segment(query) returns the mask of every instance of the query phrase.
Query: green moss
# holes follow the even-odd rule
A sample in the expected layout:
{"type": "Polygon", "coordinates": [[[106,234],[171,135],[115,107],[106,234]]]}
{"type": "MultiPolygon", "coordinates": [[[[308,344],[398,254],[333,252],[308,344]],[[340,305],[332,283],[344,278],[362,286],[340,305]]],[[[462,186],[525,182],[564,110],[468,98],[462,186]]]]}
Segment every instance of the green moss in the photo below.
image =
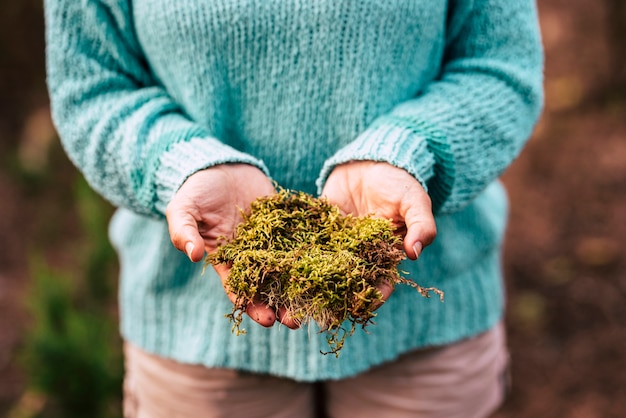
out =
{"type": "Polygon", "coordinates": [[[231,271],[226,283],[228,290],[237,295],[233,310],[228,316],[234,323],[233,330],[239,334],[245,332],[240,327],[246,307],[250,301],[262,302],[274,308],[285,307],[293,319],[300,324],[313,320],[326,333],[331,352],[338,355],[347,335],[351,335],[359,324],[364,328],[376,317],[375,309],[384,302],[379,287],[385,282],[393,286],[399,283],[412,285],[426,298],[431,290],[442,296],[438,289],[422,288],[414,282],[400,276],[397,266],[405,258],[400,237],[396,235],[391,222],[381,218],[344,216],[338,208],[324,199],[316,198],[301,192],[280,190],[276,195],[257,199],[253,202],[249,211],[243,214],[244,220],[237,228],[235,238],[220,245],[215,253],[207,256],[207,263],[231,265],[231,271]],[[349,330],[342,327],[348,320],[349,330]]]}

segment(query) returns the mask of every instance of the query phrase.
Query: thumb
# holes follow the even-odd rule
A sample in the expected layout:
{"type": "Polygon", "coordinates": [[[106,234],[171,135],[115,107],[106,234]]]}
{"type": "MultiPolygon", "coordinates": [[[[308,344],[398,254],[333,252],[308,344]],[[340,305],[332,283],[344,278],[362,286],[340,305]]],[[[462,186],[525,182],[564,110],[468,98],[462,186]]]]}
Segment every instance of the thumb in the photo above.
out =
{"type": "Polygon", "coordinates": [[[168,228],[171,240],[175,248],[185,253],[192,262],[197,262],[202,260],[204,256],[204,242],[198,230],[198,225],[196,220],[193,215],[186,211],[175,207],[168,207],[166,214],[168,228]]]}
{"type": "Polygon", "coordinates": [[[403,246],[406,253],[409,258],[414,260],[418,258],[425,247],[433,242],[437,234],[437,230],[433,214],[432,213],[430,198],[425,194],[425,199],[419,199],[415,200],[408,205],[404,217],[407,232],[404,238],[403,246]]]}

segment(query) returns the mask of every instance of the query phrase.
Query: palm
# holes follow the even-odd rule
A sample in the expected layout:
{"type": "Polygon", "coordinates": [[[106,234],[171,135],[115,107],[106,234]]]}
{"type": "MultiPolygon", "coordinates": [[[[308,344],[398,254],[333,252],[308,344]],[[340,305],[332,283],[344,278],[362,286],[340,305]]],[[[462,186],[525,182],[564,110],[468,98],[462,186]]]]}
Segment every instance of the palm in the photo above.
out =
{"type": "MultiPolygon", "coordinates": [[[[257,197],[269,195],[275,192],[271,181],[257,168],[243,164],[218,166],[198,172],[189,177],[178,191],[168,206],[166,214],[171,239],[175,247],[186,253],[193,262],[201,261],[205,253],[215,252],[220,239],[233,237],[236,227],[242,219],[240,210],[247,208],[257,197]]],[[[264,305],[251,303],[246,311],[252,319],[264,326],[272,326],[276,319],[274,310],[264,305]]],[[[224,284],[229,274],[229,266],[216,266],[215,270],[224,284]]],[[[230,299],[234,302],[235,295],[227,292],[230,299]]]]}
{"type": "Polygon", "coordinates": [[[335,168],[329,177],[322,194],[338,206],[344,212],[359,216],[372,215],[392,220],[398,231],[404,238],[404,247],[408,257],[415,258],[420,254],[413,248],[418,241],[423,246],[430,244],[434,238],[436,230],[431,209],[431,200],[418,181],[407,172],[403,170],[388,164],[369,161],[361,161],[342,165],[335,168]]]}

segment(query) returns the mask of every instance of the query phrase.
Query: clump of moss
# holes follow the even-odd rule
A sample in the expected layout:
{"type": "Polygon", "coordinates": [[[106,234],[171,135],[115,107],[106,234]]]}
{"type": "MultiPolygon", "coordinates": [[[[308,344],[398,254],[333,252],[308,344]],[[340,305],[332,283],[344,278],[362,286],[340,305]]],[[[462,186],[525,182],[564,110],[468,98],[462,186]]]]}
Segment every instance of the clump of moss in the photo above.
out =
{"type": "Polygon", "coordinates": [[[352,334],[358,324],[364,328],[373,321],[375,311],[384,301],[378,286],[385,282],[392,286],[401,283],[413,286],[426,298],[431,290],[443,297],[438,289],[422,287],[400,275],[396,266],[406,257],[401,248],[401,238],[396,235],[391,221],[373,217],[343,216],[338,208],[327,201],[301,192],[280,190],[276,195],[260,198],[253,202],[249,211],[243,214],[244,221],[237,227],[234,240],[225,240],[214,253],[207,256],[207,263],[231,265],[231,270],[225,285],[237,297],[232,311],[228,316],[234,323],[233,331],[245,333],[240,327],[246,307],[253,299],[274,308],[285,307],[290,316],[300,325],[312,320],[326,333],[331,352],[337,355],[343,346],[346,336],[352,334]],[[342,328],[345,321],[350,322],[350,329],[342,328]]]}

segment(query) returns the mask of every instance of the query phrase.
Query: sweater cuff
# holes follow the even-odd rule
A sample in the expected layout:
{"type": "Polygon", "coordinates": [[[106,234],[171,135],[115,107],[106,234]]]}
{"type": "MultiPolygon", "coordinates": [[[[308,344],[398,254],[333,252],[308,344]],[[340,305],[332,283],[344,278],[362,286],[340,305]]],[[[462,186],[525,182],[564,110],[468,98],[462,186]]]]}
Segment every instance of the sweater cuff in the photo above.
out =
{"type": "Polygon", "coordinates": [[[428,144],[426,138],[422,133],[407,126],[405,122],[389,115],[378,119],[352,142],[340,150],[326,161],[316,182],[318,192],[320,195],[327,179],[335,166],[353,161],[362,161],[367,160],[371,161],[386,162],[392,165],[405,170],[419,181],[426,191],[427,189],[427,182],[433,177],[435,160],[433,154],[428,148],[428,144]]]}
{"type": "Polygon", "coordinates": [[[222,143],[213,138],[205,138],[195,137],[188,141],[180,142],[172,146],[159,159],[159,169],[156,174],[157,200],[155,207],[159,212],[164,213],[167,205],[187,178],[196,172],[216,165],[225,164],[243,163],[252,165],[260,169],[269,177],[269,171],[262,161],[222,143]]]}

